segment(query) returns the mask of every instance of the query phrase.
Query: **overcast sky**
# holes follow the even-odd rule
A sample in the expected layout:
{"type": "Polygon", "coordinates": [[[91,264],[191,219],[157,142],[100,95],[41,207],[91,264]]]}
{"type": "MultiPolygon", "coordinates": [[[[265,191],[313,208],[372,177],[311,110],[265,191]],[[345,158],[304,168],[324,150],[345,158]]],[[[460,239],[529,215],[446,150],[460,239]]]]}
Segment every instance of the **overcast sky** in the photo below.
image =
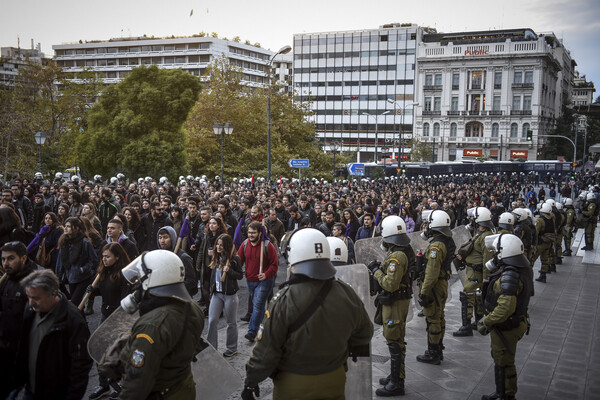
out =
{"type": "Polygon", "coordinates": [[[18,37],[22,48],[30,48],[31,39],[40,44],[47,56],[53,56],[52,45],[83,40],[102,40],[124,36],[187,36],[200,32],[217,32],[220,37],[232,38],[236,36],[275,51],[286,44],[291,44],[294,33],[366,29],[371,29],[390,22],[411,23],[437,28],[441,32],[529,27],[537,33],[551,31],[561,38],[578,65],[577,69],[590,80],[600,83],[600,0],[498,0],[464,1],[430,0],[426,1],[388,0],[361,1],[357,0],[313,0],[293,1],[257,0],[253,1],[233,0],[206,1],[194,0],[99,0],[4,0],[2,6],[2,22],[0,26],[0,46],[17,46],[18,37]]]}

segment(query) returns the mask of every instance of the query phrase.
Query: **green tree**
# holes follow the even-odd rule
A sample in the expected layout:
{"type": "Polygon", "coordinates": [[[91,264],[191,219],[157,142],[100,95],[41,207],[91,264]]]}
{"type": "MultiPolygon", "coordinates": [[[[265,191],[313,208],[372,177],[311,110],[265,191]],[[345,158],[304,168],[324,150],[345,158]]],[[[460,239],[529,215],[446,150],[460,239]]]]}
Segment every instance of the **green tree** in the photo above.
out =
{"type": "Polygon", "coordinates": [[[86,117],[88,108],[94,101],[101,88],[101,83],[91,71],[85,70],[75,75],[66,75],[55,62],[39,65],[31,63],[20,69],[16,87],[4,92],[1,97],[2,106],[0,110],[0,127],[3,165],[5,171],[29,173],[38,168],[38,149],[32,136],[40,130],[48,136],[43,148],[45,172],[63,170],[68,164],[75,163],[77,159],[73,145],[75,138],[87,126],[86,117]]]}
{"type": "Polygon", "coordinates": [[[187,171],[187,159],[185,150],[187,142],[182,126],[200,91],[200,82],[198,78],[179,70],[160,69],[154,65],[149,67],[143,66],[134,69],[122,82],[106,88],[99,100],[89,111],[89,127],[86,133],[78,137],[76,147],[82,161],[82,165],[88,174],[99,174],[107,176],[122,171],[131,176],[149,175],[154,177],[165,175],[173,179],[187,171]]]}
{"type": "MultiPolygon", "coordinates": [[[[321,152],[316,142],[314,125],[308,121],[309,111],[307,104],[295,102],[285,93],[275,86],[263,89],[251,87],[241,83],[242,72],[228,63],[225,59],[221,57],[207,71],[209,79],[196,104],[190,113],[184,126],[189,136],[188,155],[192,174],[216,175],[220,174],[221,146],[221,137],[214,134],[213,125],[217,122],[231,122],[234,127],[232,135],[225,138],[225,180],[240,176],[267,176],[267,117],[266,113],[267,97],[271,95],[271,106],[272,180],[281,175],[289,177],[297,175],[297,169],[290,169],[287,163],[292,158],[309,158],[311,165],[311,173],[319,176],[330,177],[332,172],[332,155],[326,155],[321,152]]],[[[306,177],[309,171],[302,171],[302,175],[306,177]]]]}
{"type": "Polygon", "coordinates": [[[408,143],[411,148],[410,156],[410,160],[414,162],[419,161],[429,162],[432,160],[432,156],[433,152],[431,144],[423,141],[418,141],[412,138],[408,143]]]}

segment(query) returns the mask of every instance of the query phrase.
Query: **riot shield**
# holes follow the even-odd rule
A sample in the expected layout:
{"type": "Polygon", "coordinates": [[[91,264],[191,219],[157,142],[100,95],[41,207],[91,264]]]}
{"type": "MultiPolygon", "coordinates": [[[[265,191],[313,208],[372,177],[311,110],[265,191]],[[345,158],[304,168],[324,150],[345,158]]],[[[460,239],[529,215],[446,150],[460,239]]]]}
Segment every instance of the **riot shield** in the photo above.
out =
{"type": "MultiPolygon", "coordinates": [[[[242,376],[207,342],[207,347],[196,356],[197,361],[192,362],[191,368],[196,386],[196,399],[225,399],[243,386],[242,376]],[[216,375],[220,379],[215,379],[216,375]]],[[[88,341],[88,352],[95,361],[99,362],[106,349],[114,342],[121,333],[128,332],[139,317],[139,313],[128,314],[120,306],[93,332],[88,341]]]]}
{"type": "MultiPolygon", "coordinates": [[[[456,227],[452,230],[453,238],[457,249],[465,243],[471,239],[471,235],[469,231],[465,228],[466,227],[462,225],[456,227]]],[[[464,285],[466,278],[466,269],[458,270],[454,269],[452,276],[457,276],[458,280],[464,285]]],[[[449,286],[457,281],[450,279],[449,286]]],[[[449,296],[451,292],[449,289],[449,296]]]]}
{"type": "MultiPolygon", "coordinates": [[[[348,368],[346,375],[346,380],[345,393],[346,399],[351,400],[355,399],[359,400],[371,398],[372,394],[372,363],[370,355],[369,357],[358,357],[358,361],[354,362],[349,359],[347,364],[348,368]]],[[[361,299],[372,322],[376,309],[374,305],[374,297],[370,297],[369,280],[369,272],[364,264],[356,264],[350,265],[336,266],[336,278],[350,285],[361,299]]]]}

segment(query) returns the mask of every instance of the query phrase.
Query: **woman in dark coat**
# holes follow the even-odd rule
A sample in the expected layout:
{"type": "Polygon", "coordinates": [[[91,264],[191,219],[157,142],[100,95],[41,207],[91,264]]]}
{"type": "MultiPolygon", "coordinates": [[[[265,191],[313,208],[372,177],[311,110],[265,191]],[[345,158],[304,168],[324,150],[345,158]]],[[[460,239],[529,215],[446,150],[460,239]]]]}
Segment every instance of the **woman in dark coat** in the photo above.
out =
{"type": "Polygon", "coordinates": [[[58,276],[61,282],[68,283],[71,296],[71,301],[78,307],[89,284],[92,282],[96,273],[96,268],[98,260],[95,250],[89,238],[85,234],[85,228],[81,220],[76,217],[68,217],[65,223],[64,232],[59,241],[59,252],[56,270],[58,276]]]}
{"type": "Polygon", "coordinates": [[[204,239],[200,245],[196,265],[196,269],[200,274],[202,285],[202,295],[203,299],[206,304],[205,314],[208,315],[208,313],[210,302],[210,277],[212,272],[210,265],[212,258],[214,246],[217,238],[223,234],[227,234],[227,229],[222,219],[212,216],[209,219],[206,225],[204,239]]]}

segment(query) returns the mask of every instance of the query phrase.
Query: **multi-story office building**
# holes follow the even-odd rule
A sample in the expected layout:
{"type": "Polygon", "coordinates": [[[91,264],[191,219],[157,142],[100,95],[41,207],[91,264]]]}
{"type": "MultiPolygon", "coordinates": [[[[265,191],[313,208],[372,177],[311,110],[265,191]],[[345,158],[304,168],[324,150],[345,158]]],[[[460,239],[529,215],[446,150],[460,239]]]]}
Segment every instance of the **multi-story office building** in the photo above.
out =
{"type": "Polygon", "coordinates": [[[422,31],[430,31],[413,24],[387,24],[376,29],[298,34],[294,35],[294,87],[296,99],[310,101],[318,139],[325,151],[337,150],[357,152],[357,161],[370,162],[385,156],[395,158],[399,151],[410,152],[407,141],[412,135],[415,75],[417,43],[422,31]],[[400,131],[406,147],[399,145],[400,131]]]}
{"type": "Polygon", "coordinates": [[[85,67],[99,72],[102,79],[107,84],[120,82],[134,68],[141,65],[157,64],[160,68],[174,69],[178,68],[197,76],[202,76],[208,67],[215,59],[225,56],[232,64],[241,68],[244,74],[243,82],[251,86],[260,86],[268,83],[268,64],[274,52],[248,44],[212,37],[201,36],[168,38],[153,38],[143,37],[110,39],[105,41],[94,41],[54,45],[55,61],[68,73],[81,72],[85,67]]]}
{"type": "Polygon", "coordinates": [[[593,103],[595,90],[594,83],[586,81],[586,75],[580,75],[579,71],[575,71],[575,74],[573,84],[573,88],[571,100],[573,105],[578,106],[583,106],[588,105],[593,103]]]}
{"type": "Polygon", "coordinates": [[[550,134],[561,111],[562,103],[568,99],[571,92],[575,64],[561,42],[552,34],[537,34],[528,28],[512,30],[431,34],[424,32],[417,49],[418,74],[416,78],[416,102],[415,133],[419,142],[432,146],[434,161],[448,161],[479,158],[498,160],[535,160],[546,139],[537,135],[550,134]],[[532,140],[528,141],[528,131],[532,131],[532,140]]]}
{"type": "Polygon", "coordinates": [[[41,51],[41,46],[39,43],[35,48],[32,39],[31,49],[25,49],[18,47],[4,47],[0,48],[0,88],[7,88],[14,87],[19,79],[19,69],[26,67],[29,63],[34,64],[41,65],[45,59],[44,55],[41,51]]]}

